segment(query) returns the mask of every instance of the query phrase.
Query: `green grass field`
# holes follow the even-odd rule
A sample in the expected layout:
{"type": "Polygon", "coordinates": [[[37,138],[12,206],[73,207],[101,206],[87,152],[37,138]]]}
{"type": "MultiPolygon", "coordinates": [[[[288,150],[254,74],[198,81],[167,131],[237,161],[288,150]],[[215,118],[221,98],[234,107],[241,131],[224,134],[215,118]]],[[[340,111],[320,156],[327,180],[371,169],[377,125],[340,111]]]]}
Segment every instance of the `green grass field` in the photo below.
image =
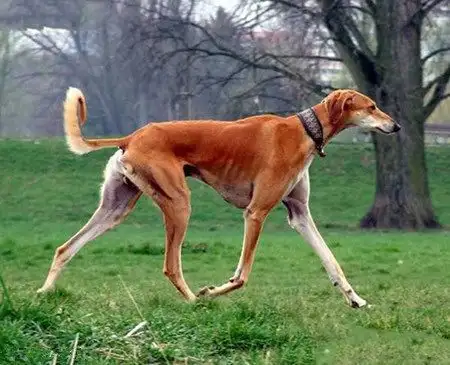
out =
{"type": "MultiPolygon", "coordinates": [[[[0,141],[0,274],[4,284],[0,293],[0,364],[50,364],[57,355],[57,364],[68,364],[73,354],[76,364],[444,364],[450,364],[450,274],[449,233],[445,230],[437,232],[363,232],[357,229],[358,220],[370,206],[374,191],[374,161],[371,149],[352,145],[329,145],[327,159],[316,159],[311,169],[311,210],[320,229],[357,292],[373,306],[356,311],[347,307],[340,292],[332,287],[318,257],[286,223],[284,208],[280,206],[269,217],[259,246],[253,271],[247,286],[231,295],[190,304],[185,303],[162,273],[164,234],[160,214],[147,198],[142,198],[133,214],[122,225],[85,247],[70,263],[58,282],[57,292],[44,296],[34,294],[45,278],[54,250],[84,224],[96,207],[102,169],[112,151],[99,152],[78,158],[67,151],[62,141],[21,142],[0,141]],[[125,334],[145,319],[149,324],[131,338],[124,338],[125,334]]],[[[193,214],[183,253],[185,277],[194,291],[205,285],[222,283],[230,277],[238,261],[242,239],[242,212],[228,205],[205,185],[192,181],[193,214]]],[[[427,155],[432,193],[437,215],[443,225],[450,226],[450,149],[430,149],[427,155]]]]}

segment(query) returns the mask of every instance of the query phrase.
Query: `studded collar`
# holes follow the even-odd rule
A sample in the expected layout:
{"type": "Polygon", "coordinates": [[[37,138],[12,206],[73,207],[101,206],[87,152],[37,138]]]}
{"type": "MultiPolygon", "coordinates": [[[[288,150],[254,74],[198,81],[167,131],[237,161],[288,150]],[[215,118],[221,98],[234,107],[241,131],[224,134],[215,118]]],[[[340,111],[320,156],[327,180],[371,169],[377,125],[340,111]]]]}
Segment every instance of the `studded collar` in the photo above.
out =
{"type": "Polygon", "coordinates": [[[321,157],[325,157],[327,155],[324,151],[324,144],[323,127],[320,121],[312,108],[309,108],[296,114],[303,126],[309,137],[314,141],[316,149],[318,153],[321,157]]]}

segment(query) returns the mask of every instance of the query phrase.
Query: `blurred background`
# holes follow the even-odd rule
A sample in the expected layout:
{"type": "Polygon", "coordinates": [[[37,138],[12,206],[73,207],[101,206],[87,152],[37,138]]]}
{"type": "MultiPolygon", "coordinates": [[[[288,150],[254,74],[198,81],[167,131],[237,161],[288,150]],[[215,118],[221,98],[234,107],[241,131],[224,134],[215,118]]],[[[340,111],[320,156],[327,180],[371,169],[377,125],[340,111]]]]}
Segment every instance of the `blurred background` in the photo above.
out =
{"type": "Polygon", "coordinates": [[[443,0],[378,1],[368,0],[116,0],[3,0],[0,5],[0,136],[8,138],[35,138],[62,135],[61,104],[68,85],[80,87],[86,93],[89,110],[89,122],[84,130],[87,135],[120,135],[129,133],[150,121],[209,118],[228,120],[263,113],[292,114],[314,104],[335,88],[355,88],[375,99],[379,105],[403,126],[402,133],[392,139],[351,130],[339,136],[336,141],[347,143],[373,143],[376,159],[377,187],[374,205],[359,223],[364,228],[419,228],[440,226],[432,207],[428,189],[425,144],[445,145],[450,142],[450,101],[449,97],[450,59],[450,6],[443,0]]]}
{"type": "MultiPolygon", "coordinates": [[[[371,9],[371,1],[349,0],[335,1],[293,0],[289,1],[165,0],[3,0],[0,5],[0,136],[7,137],[57,136],[62,134],[61,103],[68,85],[76,85],[86,91],[90,114],[87,130],[92,134],[103,135],[128,133],[149,121],[204,118],[231,119],[266,112],[286,114],[296,112],[316,101],[334,88],[361,86],[352,64],[341,48],[344,42],[374,62],[381,74],[382,48],[392,47],[396,35],[378,28],[389,28],[388,9],[380,1],[375,12],[371,9]],[[343,33],[335,26],[342,19],[343,33]]],[[[399,9],[395,12],[427,11],[416,20],[420,29],[420,49],[424,87],[429,98],[434,91],[425,85],[444,73],[449,64],[450,8],[445,1],[410,1],[418,4],[417,9],[399,9]]],[[[424,116],[430,135],[436,135],[439,124],[445,140],[450,110],[450,100],[445,100],[424,116]]],[[[362,67],[366,74],[371,73],[369,65],[362,67]]]]}

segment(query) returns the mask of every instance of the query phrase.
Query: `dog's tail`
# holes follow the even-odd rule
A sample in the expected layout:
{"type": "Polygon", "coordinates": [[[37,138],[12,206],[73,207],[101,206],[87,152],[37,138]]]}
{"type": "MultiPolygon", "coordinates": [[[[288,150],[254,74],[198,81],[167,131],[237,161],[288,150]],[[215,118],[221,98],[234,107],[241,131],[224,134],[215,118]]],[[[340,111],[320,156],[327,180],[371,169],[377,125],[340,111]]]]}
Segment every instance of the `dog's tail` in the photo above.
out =
{"type": "Polygon", "coordinates": [[[84,138],[81,132],[80,126],[84,125],[86,121],[87,113],[86,101],[82,91],[76,88],[70,87],[67,91],[64,106],[64,125],[66,140],[69,148],[73,153],[81,155],[99,149],[110,147],[118,147],[123,148],[128,144],[129,137],[104,139],[88,139],[84,138]],[[80,113],[80,118],[78,118],[78,109],[80,113]]]}

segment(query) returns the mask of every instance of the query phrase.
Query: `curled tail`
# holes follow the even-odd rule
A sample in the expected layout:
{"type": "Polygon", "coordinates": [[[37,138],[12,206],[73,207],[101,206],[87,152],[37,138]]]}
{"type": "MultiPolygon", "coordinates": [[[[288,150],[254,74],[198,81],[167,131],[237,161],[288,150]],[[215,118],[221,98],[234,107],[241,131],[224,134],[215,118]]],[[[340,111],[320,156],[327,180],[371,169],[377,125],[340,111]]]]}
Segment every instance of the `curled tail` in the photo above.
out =
{"type": "Polygon", "coordinates": [[[71,87],[67,91],[64,106],[64,125],[66,140],[69,148],[73,153],[81,155],[99,149],[110,147],[119,147],[124,148],[127,144],[129,137],[105,139],[87,139],[83,137],[80,127],[85,124],[87,115],[87,110],[85,98],[81,90],[71,87]],[[80,118],[78,118],[78,109],[80,112],[80,118]]]}

